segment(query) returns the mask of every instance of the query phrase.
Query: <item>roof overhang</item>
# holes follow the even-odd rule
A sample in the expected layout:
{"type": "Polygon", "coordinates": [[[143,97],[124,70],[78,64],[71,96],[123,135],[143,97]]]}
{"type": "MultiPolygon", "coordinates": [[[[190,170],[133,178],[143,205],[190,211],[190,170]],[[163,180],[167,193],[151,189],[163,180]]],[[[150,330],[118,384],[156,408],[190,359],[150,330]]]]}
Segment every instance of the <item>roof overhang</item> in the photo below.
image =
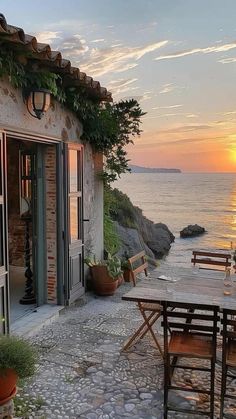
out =
{"type": "Polygon", "coordinates": [[[101,86],[99,81],[95,81],[92,77],[88,76],[78,68],[72,66],[70,61],[63,58],[61,52],[52,50],[50,45],[38,42],[36,37],[26,34],[23,29],[8,24],[3,14],[0,13],[0,47],[5,46],[15,51],[24,59],[24,63],[39,71],[47,70],[60,75],[65,86],[75,87],[85,87],[86,91],[91,98],[93,97],[100,101],[112,101],[112,94],[105,88],[101,86]]]}

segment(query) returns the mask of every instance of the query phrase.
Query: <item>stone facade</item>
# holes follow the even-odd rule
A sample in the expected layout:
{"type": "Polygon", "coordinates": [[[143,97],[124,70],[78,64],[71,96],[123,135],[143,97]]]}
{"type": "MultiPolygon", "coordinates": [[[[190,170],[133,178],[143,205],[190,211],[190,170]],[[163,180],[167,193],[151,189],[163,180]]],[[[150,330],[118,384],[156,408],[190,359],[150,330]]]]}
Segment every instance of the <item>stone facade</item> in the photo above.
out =
{"type": "MultiPolygon", "coordinates": [[[[54,140],[58,142],[70,142],[81,144],[82,126],[74,114],[54,100],[47,114],[40,120],[33,118],[28,112],[23,100],[21,90],[15,89],[6,81],[0,80],[0,129],[7,132],[7,143],[9,138],[14,138],[13,132],[26,136],[30,139],[40,141],[54,140]]],[[[87,142],[84,146],[84,218],[90,220],[85,225],[84,238],[86,254],[91,251],[96,254],[98,259],[103,255],[103,183],[96,175],[102,168],[102,156],[93,154],[91,147],[87,142]]],[[[56,267],[56,182],[56,164],[55,157],[56,147],[45,144],[46,150],[45,166],[46,184],[46,219],[47,263],[48,302],[57,302],[57,285],[58,281],[56,267]]],[[[14,211],[19,211],[19,194],[16,190],[19,186],[19,172],[16,164],[13,169],[8,186],[12,191],[8,196],[10,209],[16,209],[9,213],[13,231],[9,242],[10,248],[10,263],[22,266],[23,243],[24,225],[14,221],[14,211]]],[[[18,161],[18,151],[11,142],[12,162],[18,161]]]]}

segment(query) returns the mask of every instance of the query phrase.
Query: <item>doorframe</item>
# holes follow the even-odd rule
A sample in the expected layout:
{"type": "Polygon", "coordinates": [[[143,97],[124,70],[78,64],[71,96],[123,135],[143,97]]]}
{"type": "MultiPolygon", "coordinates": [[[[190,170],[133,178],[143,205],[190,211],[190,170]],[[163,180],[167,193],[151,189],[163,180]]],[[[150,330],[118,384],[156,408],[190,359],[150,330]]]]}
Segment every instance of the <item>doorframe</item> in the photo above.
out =
{"type": "MultiPolygon", "coordinates": [[[[56,171],[56,184],[57,192],[56,196],[57,220],[57,240],[56,244],[57,252],[57,300],[56,304],[59,305],[64,304],[64,278],[65,274],[64,261],[64,225],[63,202],[62,179],[63,169],[62,165],[63,161],[62,150],[64,144],[61,139],[53,137],[42,136],[37,134],[27,133],[10,129],[0,129],[0,131],[5,137],[6,144],[8,138],[25,141],[33,142],[40,145],[54,145],[56,148],[56,163],[55,167],[56,171]]],[[[10,312],[10,296],[9,277],[8,275],[7,286],[7,296],[9,310],[10,312]]],[[[47,286],[45,280],[45,287],[44,291],[40,297],[42,303],[46,301],[46,292],[47,286]]],[[[45,232],[38,230],[38,234],[46,238],[45,232]]],[[[8,222],[7,209],[5,209],[6,216],[7,230],[8,232],[8,222]]],[[[37,266],[43,276],[43,270],[42,266],[37,266]]],[[[5,159],[7,158],[6,149],[5,151],[5,159]]],[[[6,177],[6,189],[7,187],[7,175],[6,177]]],[[[40,223],[37,219],[36,224],[40,223]]],[[[44,202],[44,209],[45,207],[45,200],[44,202]]],[[[7,259],[8,257],[8,250],[7,252],[7,259]]],[[[44,198],[45,196],[45,191],[44,192],[44,198]]],[[[7,266],[9,267],[9,262],[7,266]]],[[[6,161],[5,166],[6,168],[6,161]]]]}
{"type": "Polygon", "coordinates": [[[64,142],[59,142],[56,146],[56,172],[57,194],[57,202],[56,206],[57,210],[57,218],[56,216],[57,224],[57,304],[62,305],[67,305],[66,284],[68,280],[67,275],[67,257],[65,257],[65,244],[66,240],[65,227],[65,214],[67,213],[67,209],[65,204],[63,186],[64,186],[63,171],[65,172],[64,161],[64,142]]]}
{"type": "Polygon", "coordinates": [[[37,189],[36,190],[36,197],[34,192],[34,196],[35,202],[33,206],[35,212],[33,220],[35,220],[35,225],[33,229],[33,233],[36,236],[32,240],[36,241],[36,247],[35,251],[36,255],[35,261],[34,272],[36,272],[35,282],[36,294],[36,301],[37,307],[47,303],[47,281],[40,281],[41,278],[47,278],[47,267],[46,256],[47,252],[46,239],[46,205],[45,207],[46,199],[45,181],[44,160],[44,150],[41,144],[37,143],[36,148],[36,165],[35,163],[36,188],[34,186],[33,190],[37,189]],[[43,243],[43,246],[40,245],[43,243]]]}
{"type": "Polygon", "coordinates": [[[9,272],[9,261],[8,238],[8,214],[7,201],[8,203],[7,196],[7,154],[6,145],[7,137],[5,132],[0,129],[0,134],[2,138],[0,142],[1,152],[1,158],[2,168],[0,168],[1,172],[1,176],[3,201],[3,209],[4,213],[2,215],[3,221],[2,225],[3,229],[2,233],[3,239],[3,252],[4,268],[1,268],[2,273],[5,274],[5,290],[4,295],[5,301],[3,301],[4,309],[5,307],[4,314],[7,319],[4,319],[4,325],[3,329],[5,334],[10,334],[10,295],[9,272]]]}

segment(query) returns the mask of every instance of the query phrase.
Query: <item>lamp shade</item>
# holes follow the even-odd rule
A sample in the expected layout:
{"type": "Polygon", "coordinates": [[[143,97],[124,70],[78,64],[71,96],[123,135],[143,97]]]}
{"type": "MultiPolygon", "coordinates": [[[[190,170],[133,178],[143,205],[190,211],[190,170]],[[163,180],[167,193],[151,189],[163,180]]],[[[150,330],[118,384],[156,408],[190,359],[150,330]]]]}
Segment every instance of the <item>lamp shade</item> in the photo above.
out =
{"type": "Polygon", "coordinates": [[[49,90],[43,89],[31,89],[29,93],[28,92],[27,103],[27,108],[30,114],[35,117],[39,119],[41,119],[45,112],[49,109],[50,105],[51,97],[51,93],[49,90]]]}

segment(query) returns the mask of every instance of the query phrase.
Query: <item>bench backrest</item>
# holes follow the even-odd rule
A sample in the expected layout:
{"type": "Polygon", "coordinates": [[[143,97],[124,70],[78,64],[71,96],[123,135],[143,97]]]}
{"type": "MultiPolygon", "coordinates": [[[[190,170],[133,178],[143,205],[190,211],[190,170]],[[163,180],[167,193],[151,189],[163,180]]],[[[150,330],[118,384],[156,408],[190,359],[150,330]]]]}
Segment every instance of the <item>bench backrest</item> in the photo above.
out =
{"type": "Polygon", "coordinates": [[[146,256],[144,251],[141,252],[135,255],[128,259],[129,266],[134,287],[136,284],[136,275],[139,273],[144,272],[146,276],[148,275],[147,268],[148,268],[148,264],[145,257],[146,256]]]}
{"type": "Polygon", "coordinates": [[[199,266],[203,269],[222,270],[223,270],[227,267],[231,267],[231,254],[229,253],[212,252],[204,251],[193,251],[192,253],[192,257],[191,261],[195,266],[195,264],[204,265],[208,265],[208,267],[204,267],[206,268],[199,266]]]}

